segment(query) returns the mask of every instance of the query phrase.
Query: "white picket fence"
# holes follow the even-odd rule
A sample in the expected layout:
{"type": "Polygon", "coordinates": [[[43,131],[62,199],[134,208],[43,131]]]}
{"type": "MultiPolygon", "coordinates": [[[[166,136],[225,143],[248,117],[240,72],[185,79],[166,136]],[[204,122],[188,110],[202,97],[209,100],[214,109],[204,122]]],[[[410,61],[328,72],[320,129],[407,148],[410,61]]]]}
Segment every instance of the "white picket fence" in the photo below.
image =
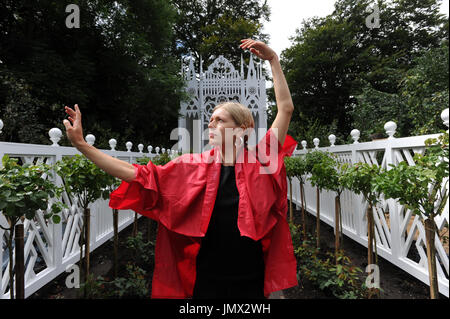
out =
{"type": "MultiPolygon", "coordinates": [[[[24,250],[25,266],[25,299],[61,274],[65,272],[68,267],[79,261],[79,246],[78,241],[83,222],[82,217],[82,212],[75,198],[69,198],[65,192],[62,200],[71,209],[65,209],[61,214],[61,222],[55,225],[50,221],[46,222],[43,218],[43,212],[39,211],[36,218],[31,221],[25,220],[24,224],[25,236],[24,250]]],[[[0,142],[0,159],[6,154],[13,158],[20,158],[23,163],[40,163],[53,164],[65,157],[81,153],[73,147],[62,147],[57,144],[62,135],[61,130],[54,128],[49,131],[50,139],[54,145],[43,145],[0,142]]],[[[91,230],[90,245],[91,252],[113,237],[113,221],[112,210],[108,205],[108,200],[100,199],[90,205],[91,211],[91,230]]],[[[0,228],[0,299],[9,299],[9,258],[6,243],[6,239],[9,233],[0,228]]],[[[132,142],[126,142],[127,151],[115,151],[117,142],[112,138],[110,142],[111,150],[101,150],[112,156],[131,163],[135,163],[137,158],[145,156],[151,158],[159,154],[160,147],[155,147],[156,153],[152,153],[152,146],[148,147],[148,153],[143,154],[143,144],[138,145],[139,152],[131,152],[132,142]]],[[[130,210],[121,210],[119,214],[119,232],[134,221],[134,212],[130,210]]],[[[0,224],[4,227],[8,227],[8,223],[0,210],[0,224]]],[[[58,175],[53,173],[53,180],[58,186],[62,185],[61,179],[58,175]]],[[[96,139],[93,135],[88,135],[85,140],[92,145],[96,139]]],[[[0,120],[0,133],[4,124],[0,120]]],[[[162,147],[162,152],[167,151],[162,147]]]]}
{"type": "MultiPolygon", "coordinates": [[[[412,214],[410,210],[406,209],[396,201],[391,199],[385,201],[382,197],[380,206],[374,208],[375,230],[377,246],[379,255],[413,276],[429,285],[426,245],[424,227],[419,217],[412,214]]],[[[340,162],[355,163],[360,162],[379,165],[386,168],[391,164],[396,165],[400,162],[407,161],[409,165],[414,165],[413,157],[414,153],[424,153],[426,139],[439,136],[438,134],[400,138],[394,138],[396,126],[394,122],[389,122],[384,126],[389,138],[370,142],[358,143],[360,133],[357,129],[350,132],[355,143],[348,145],[338,145],[334,146],[335,136],[331,134],[329,138],[331,145],[327,147],[318,147],[319,143],[318,139],[314,139],[315,149],[330,152],[336,154],[340,162]]],[[[345,190],[341,197],[343,233],[350,238],[367,247],[367,224],[366,213],[367,204],[361,196],[345,190]]],[[[447,235],[447,244],[443,243],[436,234],[435,240],[439,290],[445,296],[449,297],[449,262],[448,239],[449,205],[447,201],[443,214],[435,218],[439,231],[447,235]]],[[[335,200],[336,193],[328,191],[322,191],[320,195],[320,219],[334,228],[335,200]]],[[[316,195],[316,189],[307,181],[305,185],[305,201],[308,212],[315,216],[317,212],[316,195]]],[[[299,210],[301,206],[300,184],[298,179],[294,178],[292,182],[293,200],[299,210]]],[[[303,149],[294,151],[293,156],[301,156],[307,153],[306,141],[301,141],[303,149]]],[[[449,126],[448,108],[440,114],[445,126],[449,126]]],[[[383,277],[383,269],[380,269],[380,277],[383,277]]]]}
{"type": "MultiPolygon", "coordinates": [[[[25,220],[25,297],[29,296],[61,274],[70,266],[79,260],[79,251],[78,240],[82,223],[82,214],[75,200],[64,194],[63,201],[71,208],[63,211],[61,224],[46,223],[42,217],[42,212],[32,221],[25,220]]],[[[379,255],[428,285],[428,275],[424,228],[419,218],[393,200],[381,200],[381,206],[387,215],[377,206],[374,211],[377,245],[379,255]]],[[[414,153],[423,152],[425,148],[424,142],[427,138],[439,136],[437,134],[403,138],[395,138],[395,123],[389,121],[385,127],[389,139],[363,143],[358,143],[359,131],[351,131],[355,144],[334,146],[335,136],[330,134],[331,146],[319,148],[318,138],[314,140],[315,148],[337,154],[340,160],[350,163],[363,162],[385,166],[405,161],[414,166],[412,157],[414,153]]],[[[59,129],[52,129],[49,133],[53,146],[42,145],[0,142],[0,159],[5,154],[21,159],[23,163],[42,163],[52,164],[66,156],[72,156],[79,153],[75,148],[57,146],[62,133],[59,129]]],[[[361,197],[346,190],[341,196],[343,233],[348,237],[367,247],[367,221],[364,213],[366,205],[361,197]]],[[[90,242],[92,251],[113,237],[112,212],[106,200],[99,200],[91,205],[91,235],[90,242]]],[[[448,244],[444,245],[437,236],[436,245],[439,289],[441,293],[448,297],[449,289],[449,265],[448,244]]],[[[9,298],[8,284],[9,280],[9,260],[5,243],[7,233],[0,228],[0,300],[9,298]]],[[[116,142],[113,138],[110,142],[111,150],[101,150],[108,154],[130,163],[135,163],[137,158],[144,156],[152,157],[159,153],[160,147],[155,148],[156,154],[152,152],[152,146],[148,146],[148,153],[144,154],[142,144],[138,145],[139,152],[131,152],[132,142],[126,142],[127,151],[115,151],[116,142]]],[[[322,191],[320,205],[320,219],[334,228],[334,193],[322,191]]],[[[307,182],[305,186],[307,210],[314,216],[316,212],[316,190],[307,182]]],[[[133,222],[134,212],[128,210],[119,212],[119,231],[133,222]]],[[[447,201],[444,213],[435,220],[441,232],[448,226],[449,210],[447,201]]],[[[298,179],[294,179],[292,185],[294,203],[300,208],[300,191],[298,179]]],[[[295,151],[293,156],[301,156],[307,152],[306,141],[301,141],[303,149],[295,151]]],[[[448,108],[440,115],[448,128],[448,108]]],[[[92,145],[95,140],[95,136],[88,135],[85,140],[92,145]]],[[[4,217],[0,212],[0,225],[8,226],[4,217]]],[[[54,183],[61,185],[60,177],[55,174],[54,183]]],[[[0,119],[0,134],[3,125],[0,119]]],[[[383,269],[379,274],[383,277],[383,269]]],[[[161,152],[167,151],[162,147],[161,152]]]]}

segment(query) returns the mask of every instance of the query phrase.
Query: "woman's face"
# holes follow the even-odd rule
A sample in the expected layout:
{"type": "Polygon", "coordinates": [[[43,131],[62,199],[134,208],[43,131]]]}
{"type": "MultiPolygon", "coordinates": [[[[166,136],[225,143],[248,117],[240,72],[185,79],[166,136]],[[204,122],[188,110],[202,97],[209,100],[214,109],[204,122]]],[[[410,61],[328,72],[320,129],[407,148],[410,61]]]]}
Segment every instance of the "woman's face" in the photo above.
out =
{"type": "Polygon", "coordinates": [[[211,115],[210,121],[208,125],[209,131],[209,144],[213,146],[229,145],[232,146],[235,140],[233,137],[233,129],[238,127],[232,118],[228,111],[223,108],[219,108],[211,115]],[[225,135],[225,129],[229,129],[227,131],[228,136],[225,135]],[[229,138],[228,139],[226,144],[225,138],[229,138]]]}

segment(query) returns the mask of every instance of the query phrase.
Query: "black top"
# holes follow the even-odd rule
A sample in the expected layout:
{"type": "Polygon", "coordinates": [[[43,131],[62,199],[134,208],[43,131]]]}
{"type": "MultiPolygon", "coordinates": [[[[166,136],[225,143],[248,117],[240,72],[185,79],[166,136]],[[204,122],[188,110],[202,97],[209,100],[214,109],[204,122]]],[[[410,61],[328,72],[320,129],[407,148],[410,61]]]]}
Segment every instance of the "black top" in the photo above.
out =
{"type": "Polygon", "coordinates": [[[264,276],[264,262],[261,241],[257,241],[245,236],[241,236],[237,225],[238,213],[239,193],[236,184],[234,166],[225,166],[222,164],[218,191],[213,211],[207,232],[201,242],[201,246],[197,258],[197,275],[227,280],[242,280],[260,278],[264,276]]]}

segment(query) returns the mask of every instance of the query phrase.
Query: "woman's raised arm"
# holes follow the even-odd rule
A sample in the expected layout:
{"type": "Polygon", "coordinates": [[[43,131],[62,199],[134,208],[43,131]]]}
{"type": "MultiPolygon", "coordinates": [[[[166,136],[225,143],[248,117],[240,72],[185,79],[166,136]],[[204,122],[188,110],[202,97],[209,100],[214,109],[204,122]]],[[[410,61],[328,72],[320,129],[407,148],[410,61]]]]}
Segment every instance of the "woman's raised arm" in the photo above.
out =
{"type": "Polygon", "coordinates": [[[249,49],[251,53],[252,53],[264,60],[268,60],[271,66],[276,100],[277,109],[278,109],[276,117],[271,127],[275,135],[283,146],[284,143],[294,108],[293,102],[291,96],[278,56],[272,49],[263,42],[250,39],[243,39],[240,47],[243,49],[249,49]]]}
{"type": "Polygon", "coordinates": [[[124,181],[131,182],[135,177],[135,167],[131,164],[113,157],[102,152],[93,146],[89,144],[84,140],[81,119],[81,113],[77,104],[75,104],[75,111],[66,105],[65,110],[69,116],[69,120],[65,119],[63,123],[66,129],[66,133],[68,138],[74,147],[75,147],[90,160],[101,169],[107,173],[124,181]]]}

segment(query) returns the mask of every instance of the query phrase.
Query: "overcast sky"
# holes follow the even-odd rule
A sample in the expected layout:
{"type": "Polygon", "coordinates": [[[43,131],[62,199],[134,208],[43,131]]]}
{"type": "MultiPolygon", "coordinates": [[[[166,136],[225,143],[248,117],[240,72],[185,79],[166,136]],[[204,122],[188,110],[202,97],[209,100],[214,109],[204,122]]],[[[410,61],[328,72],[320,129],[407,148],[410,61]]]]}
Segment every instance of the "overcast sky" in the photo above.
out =
{"type": "MultiPolygon", "coordinates": [[[[264,28],[264,32],[269,34],[271,39],[269,45],[280,55],[283,50],[290,46],[290,42],[289,37],[295,35],[295,30],[301,26],[303,20],[315,16],[323,17],[332,13],[334,9],[335,0],[268,0],[268,4],[271,9],[271,13],[270,22],[265,22],[264,28]]],[[[444,0],[441,7],[441,12],[448,15],[449,7],[449,0],[444,0]]]]}

